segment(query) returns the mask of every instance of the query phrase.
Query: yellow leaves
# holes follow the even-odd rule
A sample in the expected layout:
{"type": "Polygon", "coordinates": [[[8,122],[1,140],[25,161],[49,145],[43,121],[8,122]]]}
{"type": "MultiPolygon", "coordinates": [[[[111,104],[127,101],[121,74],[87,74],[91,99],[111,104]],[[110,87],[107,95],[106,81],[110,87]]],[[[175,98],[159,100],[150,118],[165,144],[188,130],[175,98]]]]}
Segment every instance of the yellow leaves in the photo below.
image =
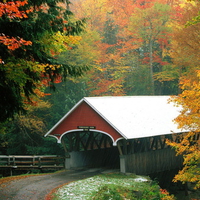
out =
{"type": "Polygon", "coordinates": [[[199,73],[200,72],[196,71],[189,77],[188,75],[188,77],[184,76],[180,79],[180,88],[185,91],[180,95],[184,96],[184,95],[188,97],[189,98],[190,98],[194,95],[196,97],[200,97],[200,78],[199,73]]]}
{"type": "Polygon", "coordinates": [[[199,80],[200,74],[199,70],[196,70],[193,74],[188,77],[182,77],[180,82],[183,92],[176,97],[172,98],[172,99],[176,104],[181,105],[183,109],[180,114],[174,121],[179,124],[179,128],[186,128],[192,131],[184,135],[180,143],[172,142],[168,140],[166,143],[176,149],[177,155],[183,154],[184,162],[183,161],[184,166],[182,170],[174,177],[174,181],[191,182],[195,183],[195,189],[200,188],[200,172],[199,168],[200,156],[200,143],[198,139],[198,135],[200,131],[200,78],[199,80]]]}
{"type": "Polygon", "coordinates": [[[167,81],[171,81],[177,79],[179,77],[179,73],[177,68],[172,65],[167,65],[163,66],[163,71],[161,72],[155,72],[153,76],[154,79],[160,81],[160,82],[167,81]]]}
{"type": "Polygon", "coordinates": [[[200,77],[200,70],[196,70],[196,74],[199,79],[200,77]]]}
{"type": "Polygon", "coordinates": [[[57,33],[52,36],[52,38],[54,42],[55,45],[59,45],[63,46],[61,45],[66,45],[66,46],[78,44],[81,39],[81,37],[79,36],[75,36],[69,35],[71,36],[66,36],[62,33],[59,31],[57,33]]]}
{"type": "Polygon", "coordinates": [[[65,36],[65,42],[69,45],[75,45],[79,44],[80,40],[81,42],[82,37],[80,36],[75,36],[69,35],[71,36],[65,36]]]}
{"type": "Polygon", "coordinates": [[[172,98],[172,99],[176,104],[181,105],[183,109],[180,114],[174,121],[178,124],[180,128],[186,128],[191,131],[184,135],[180,143],[173,142],[167,141],[167,144],[171,146],[176,149],[177,154],[183,154],[184,162],[183,161],[184,166],[182,170],[175,176],[174,181],[191,182],[195,183],[195,189],[200,188],[200,170],[199,166],[200,160],[200,140],[198,139],[198,135],[200,131],[200,71],[196,70],[192,75],[188,76],[182,78],[180,82],[183,92],[176,97],[172,98]]]}
{"type": "Polygon", "coordinates": [[[21,59],[16,59],[18,60],[13,59],[8,62],[3,64],[4,65],[0,65],[0,68],[5,71],[6,77],[8,80],[12,80],[15,84],[19,85],[20,94],[23,98],[23,102],[26,104],[27,108],[31,105],[32,106],[38,106],[41,101],[40,98],[45,96],[47,95],[44,91],[45,84],[42,80],[48,81],[46,79],[47,78],[42,76],[43,72],[45,72],[45,69],[48,68],[53,71],[60,67],[59,65],[55,66],[56,65],[41,64],[32,61],[28,61],[21,59]],[[25,85],[29,80],[30,82],[30,77],[29,70],[33,73],[39,78],[34,80],[32,78],[30,83],[34,85],[33,91],[34,95],[30,94],[29,93],[29,98],[28,100],[25,96],[24,89],[23,89],[25,85]]]}
{"type": "Polygon", "coordinates": [[[44,73],[47,68],[51,70],[55,70],[61,67],[61,65],[57,65],[45,64],[33,63],[32,68],[33,71],[37,72],[44,73]]]}
{"type": "Polygon", "coordinates": [[[46,101],[41,100],[41,96],[34,96],[32,99],[33,103],[34,101],[37,106],[33,106],[29,104],[26,104],[26,110],[29,110],[27,111],[32,112],[37,109],[40,110],[38,109],[50,108],[51,106],[52,105],[48,102],[44,102],[46,101]]]}
{"type": "Polygon", "coordinates": [[[183,73],[181,67],[184,67],[184,73],[186,71],[185,70],[190,71],[199,68],[199,37],[199,30],[200,24],[196,24],[192,26],[188,26],[186,27],[187,22],[189,21],[198,14],[199,10],[199,5],[198,1],[193,5],[188,2],[186,3],[184,8],[182,9],[180,18],[177,21],[173,27],[173,39],[171,43],[171,47],[173,51],[170,54],[173,59],[173,62],[178,66],[176,67],[180,69],[180,74],[183,73]]]}
{"type": "Polygon", "coordinates": [[[39,134],[43,134],[43,133],[45,129],[45,125],[43,121],[39,118],[35,116],[30,112],[26,115],[21,115],[17,118],[17,122],[19,126],[20,127],[24,130],[20,130],[22,131],[22,134],[25,129],[26,131],[26,135],[27,133],[27,132],[32,133],[39,134]]]}
{"type": "Polygon", "coordinates": [[[193,72],[193,76],[183,77],[181,78],[180,83],[180,88],[184,91],[176,97],[172,99],[172,101],[179,105],[181,105],[183,108],[180,114],[175,120],[178,124],[180,128],[185,128],[185,127],[192,130],[193,131],[200,131],[200,83],[200,78],[199,71],[193,72]]]}
{"type": "Polygon", "coordinates": [[[70,50],[73,46],[78,45],[82,38],[81,36],[71,36],[73,35],[67,36],[65,35],[59,31],[52,35],[50,35],[47,31],[46,35],[45,33],[41,41],[44,47],[43,46],[45,52],[54,56],[58,55],[65,51],[70,50]]]}
{"type": "Polygon", "coordinates": [[[189,182],[195,183],[194,189],[196,189],[200,188],[200,170],[198,166],[196,165],[191,166],[193,167],[189,166],[191,167],[187,166],[183,166],[185,167],[181,170],[179,172],[175,177],[173,181],[175,182],[180,181],[184,183],[189,182]]]}
{"type": "Polygon", "coordinates": [[[161,200],[175,200],[175,199],[174,195],[170,195],[170,193],[165,189],[160,189],[160,191],[163,196],[162,195],[161,200]]]}
{"type": "Polygon", "coordinates": [[[36,62],[23,60],[24,59],[19,59],[15,60],[11,60],[10,62],[8,62],[1,66],[2,67],[3,67],[5,71],[8,78],[11,79],[15,80],[17,83],[18,81],[23,83],[23,78],[25,82],[27,78],[28,78],[24,72],[24,70],[29,69],[34,72],[39,74],[39,75],[46,71],[44,70],[47,68],[48,68],[52,70],[57,70],[55,69],[60,68],[60,65],[41,64],[40,64],[36,62]]]}
{"type": "Polygon", "coordinates": [[[101,72],[105,71],[105,69],[97,65],[94,67],[94,68],[99,71],[101,72]]]}

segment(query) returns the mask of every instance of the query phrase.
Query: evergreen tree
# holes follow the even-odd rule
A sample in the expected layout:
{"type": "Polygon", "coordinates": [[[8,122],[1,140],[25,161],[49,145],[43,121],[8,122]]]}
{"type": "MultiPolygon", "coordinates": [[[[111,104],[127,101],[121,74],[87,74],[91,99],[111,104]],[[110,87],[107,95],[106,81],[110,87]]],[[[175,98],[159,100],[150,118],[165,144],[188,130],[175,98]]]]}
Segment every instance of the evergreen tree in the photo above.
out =
{"type": "Polygon", "coordinates": [[[72,19],[73,13],[69,11],[68,7],[69,1],[55,0],[29,0],[28,2],[26,1],[15,1],[3,3],[0,3],[0,25],[1,29],[0,36],[0,92],[1,96],[0,101],[0,109],[1,113],[0,118],[0,122],[2,122],[18,113],[25,112],[25,106],[24,101],[31,103],[31,97],[35,94],[36,89],[40,88],[41,84],[47,83],[54,88],[54,80],[62,78],[63,79],[68,76],[76,76],[80,75],[89,68],[82,66],[69,66],[68,64],[59,62],[56,57],[62,46],[62,51],[67,50],[67,43],[70,43],[69,38],[70,35],[76,35],[84,29],[84,20],[76,21],[72,19]]]}

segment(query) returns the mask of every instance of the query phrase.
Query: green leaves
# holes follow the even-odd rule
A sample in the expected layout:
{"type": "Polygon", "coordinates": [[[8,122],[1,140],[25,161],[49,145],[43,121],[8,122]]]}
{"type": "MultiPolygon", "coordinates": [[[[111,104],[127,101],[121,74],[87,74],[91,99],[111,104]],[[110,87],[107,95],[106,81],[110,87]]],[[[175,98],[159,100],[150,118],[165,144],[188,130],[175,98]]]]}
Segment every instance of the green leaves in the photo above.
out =
{"type": "MultiPolygon", "coordinates": [[[[57,56],[64,51],[68,51],[70,47],[77,44],[80,39],[78,36],[70,36],[79,34],[84,28],[84,20],[78,20],[72,19],[72,13],[68,9],[68,1],[56,0],[43,0],[41,1],[29,0],[27,4],[16,11],[20,14],[26,13],[26,16],[22,14],[22,17],[15,17],[11,20],[3,16],[0,21],[0,25],[2,33],[0,36],[0,41],[2,41],[0,45],[0,70],[1,74],[0,85],[2,93],[0,102],[2,107],[0,121],[3,121],[17,113],[23,111],[26,106],[25,102],[28,103],[34,95],[38,95],[40,89],[49,81],[52,86],[56,80],[61,79],[61,75],[63,80],[69,76],[79,76],[89,67],[82,66],[76,67],[66,63],[61,63],[57,60],[57,56]],[[9,37],[14,39],[18,38],[19,44],[17,42],[14,47],[12,43],[8,48],[9,37]]],[[[8,13],[3,14],[10,16],[9,10],[12,14],[12,10],[17,8],[8,7],[8,13]]],[[[14,1],[10,3],[14,5],[14,1]]]]}

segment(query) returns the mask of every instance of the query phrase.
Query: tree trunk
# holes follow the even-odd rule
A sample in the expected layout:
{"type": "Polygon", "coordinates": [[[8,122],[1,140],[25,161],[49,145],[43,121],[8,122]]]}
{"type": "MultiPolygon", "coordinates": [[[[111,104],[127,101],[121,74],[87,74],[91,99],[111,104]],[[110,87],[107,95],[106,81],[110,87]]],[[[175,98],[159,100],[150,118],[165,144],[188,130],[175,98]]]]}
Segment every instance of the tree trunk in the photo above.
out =
{"type": "Polygon", "coordinates": [[[151,95],[154,95],[155,94],[154,90],[154,86],[153,71],[153,43],[152,39],[150,39],[149,44],[149,59],[150,57],[149,65],[150,75],[151,89],[151,95]]]}

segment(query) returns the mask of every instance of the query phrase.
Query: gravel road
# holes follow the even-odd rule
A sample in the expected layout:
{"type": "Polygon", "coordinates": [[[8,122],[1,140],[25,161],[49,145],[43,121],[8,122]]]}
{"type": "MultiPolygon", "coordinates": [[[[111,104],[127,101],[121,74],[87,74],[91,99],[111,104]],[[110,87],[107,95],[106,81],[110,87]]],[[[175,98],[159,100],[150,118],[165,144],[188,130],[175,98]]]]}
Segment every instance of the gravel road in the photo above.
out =
{"type": "Polygon", "coordinates": [[[49,193],[51,192],[51,190],[65,183],[82,179],[94,176],[95,175],[100,174],[102,170],[100,169],[76,169],[72,170],[65,170],[67,171],[52,174],[37,176],[32,176],[25,178],[8,182],[4,185],[0,185],[0,199],[3,200],[44,200],[45,196],[49,193]]]}

